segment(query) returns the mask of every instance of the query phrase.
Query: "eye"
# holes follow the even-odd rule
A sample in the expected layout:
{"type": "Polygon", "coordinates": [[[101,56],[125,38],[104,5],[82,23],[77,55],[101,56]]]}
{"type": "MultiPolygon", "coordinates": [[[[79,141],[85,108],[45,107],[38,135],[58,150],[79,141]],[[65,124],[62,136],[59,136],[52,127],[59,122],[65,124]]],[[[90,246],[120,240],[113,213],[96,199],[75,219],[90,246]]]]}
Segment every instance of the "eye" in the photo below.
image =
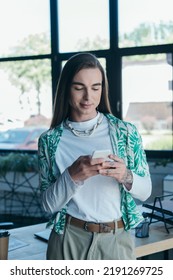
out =
{"type": "Polygon", "coordinates": [[[83,85],[76,84],[72,84],[71,88],[76,91],[80,91],[83,90],[84,86],[83,88],[83,85]]]}
{"type": "Polygon", "coordinates": [[[73,88],[77,91],[83,90],[83,87],[75,87],[73,88]]]}
{"type": "Polygon", "coordinates": [[[100,88],[99,86],[97,87],[93,87],[92,89],[93,91],[97,91],[101,89],[100,88]]]}

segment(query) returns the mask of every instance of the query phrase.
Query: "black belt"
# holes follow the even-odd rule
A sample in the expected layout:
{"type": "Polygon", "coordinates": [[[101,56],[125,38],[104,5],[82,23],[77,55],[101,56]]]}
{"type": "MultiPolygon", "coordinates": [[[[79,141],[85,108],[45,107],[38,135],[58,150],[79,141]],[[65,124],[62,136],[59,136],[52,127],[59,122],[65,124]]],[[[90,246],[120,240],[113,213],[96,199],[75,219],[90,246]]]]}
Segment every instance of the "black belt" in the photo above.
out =
{"type": "Polygon", "coordinates": [[[95,223],[94,222],[84,221],[77,218],[75,218],[67,214],[67,223],[83,229],[89,232],[104,233],[108,233],[112,231],[112,230],[115,231],[115,230],[120,228],[124,228],[124,224],[121,218],[120,220],[113,222],[95,223]]]}

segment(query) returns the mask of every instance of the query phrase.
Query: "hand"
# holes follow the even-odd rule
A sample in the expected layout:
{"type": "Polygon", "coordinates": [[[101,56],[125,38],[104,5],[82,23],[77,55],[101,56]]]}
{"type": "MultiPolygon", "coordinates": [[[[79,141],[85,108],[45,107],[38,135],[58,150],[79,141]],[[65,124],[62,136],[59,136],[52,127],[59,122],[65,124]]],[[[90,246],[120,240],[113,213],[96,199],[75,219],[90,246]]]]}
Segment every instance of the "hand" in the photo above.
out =
{"type": "Polygon", "coordinates": [[[129,190],[131,189],[133,181],[133,176],[130,170],[128,169],[127,168],[124,162],[124,160],[115,155],[111,155],[108,157],[114,161],[107,161],[102,164],[102,165],[104,168],[99,170],[99,173],[105,176],[110,176],[114,178],[120,183],[124,184],[127,188],[129,190]],[[129,181],[129,176],[132,179],[130,180],[129,181]]]}
{"type": "Polygon", "coordinates": [[[75,182],[82,181],[83,181],[93,176],[98,175],[99,171],[102,167],[102,163],[104,162],[104,159],[92,159],[91,156],[80,156],[68,169],[69,173],[71,177],[75,182]]]}

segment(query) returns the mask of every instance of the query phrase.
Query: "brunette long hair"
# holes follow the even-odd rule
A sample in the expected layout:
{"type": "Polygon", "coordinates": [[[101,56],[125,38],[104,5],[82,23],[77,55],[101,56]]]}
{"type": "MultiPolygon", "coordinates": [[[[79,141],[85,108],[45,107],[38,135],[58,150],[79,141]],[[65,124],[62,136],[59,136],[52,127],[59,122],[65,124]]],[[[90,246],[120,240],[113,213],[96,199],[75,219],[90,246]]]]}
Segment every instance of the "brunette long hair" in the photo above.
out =
{"type": "Polygon", "coordinates": [[[80,70],[88,68],[97,68],[101,71],[102,77],[102,91],[100,103],[97,108],[98,111],[104,113],[111,113],[111,111],[108,96],[108,84],[106,75],[104,70],[98,59],[93,54],[89,53],[78,53],[70,58],[66,63],[62,70],[57,87],[54,105],[54,110],[50,128],[53,128],[60,124],[60,123],[68,117],[69,117],[70,110],[69,103],[69,97],[70,89],[73,78],[80,70]]]}

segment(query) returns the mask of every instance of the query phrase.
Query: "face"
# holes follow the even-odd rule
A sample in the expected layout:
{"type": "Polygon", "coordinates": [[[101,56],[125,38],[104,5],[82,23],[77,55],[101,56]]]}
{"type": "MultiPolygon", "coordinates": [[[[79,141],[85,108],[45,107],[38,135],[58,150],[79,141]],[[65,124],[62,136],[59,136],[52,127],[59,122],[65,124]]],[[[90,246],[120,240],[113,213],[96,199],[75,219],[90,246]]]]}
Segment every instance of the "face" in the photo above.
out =
{"type": "Polygon", "coordinates": [[[70,119],[74,121],[85,121],[93,118],[97,115],[96,109],[100,102],[102,90],[102,75],[99,69],[97,68],[86,68],[88,69],[83,69],[78,72],[73,78],[70,90],[70,102],[69,100],[70,108],[70,119]]]}

